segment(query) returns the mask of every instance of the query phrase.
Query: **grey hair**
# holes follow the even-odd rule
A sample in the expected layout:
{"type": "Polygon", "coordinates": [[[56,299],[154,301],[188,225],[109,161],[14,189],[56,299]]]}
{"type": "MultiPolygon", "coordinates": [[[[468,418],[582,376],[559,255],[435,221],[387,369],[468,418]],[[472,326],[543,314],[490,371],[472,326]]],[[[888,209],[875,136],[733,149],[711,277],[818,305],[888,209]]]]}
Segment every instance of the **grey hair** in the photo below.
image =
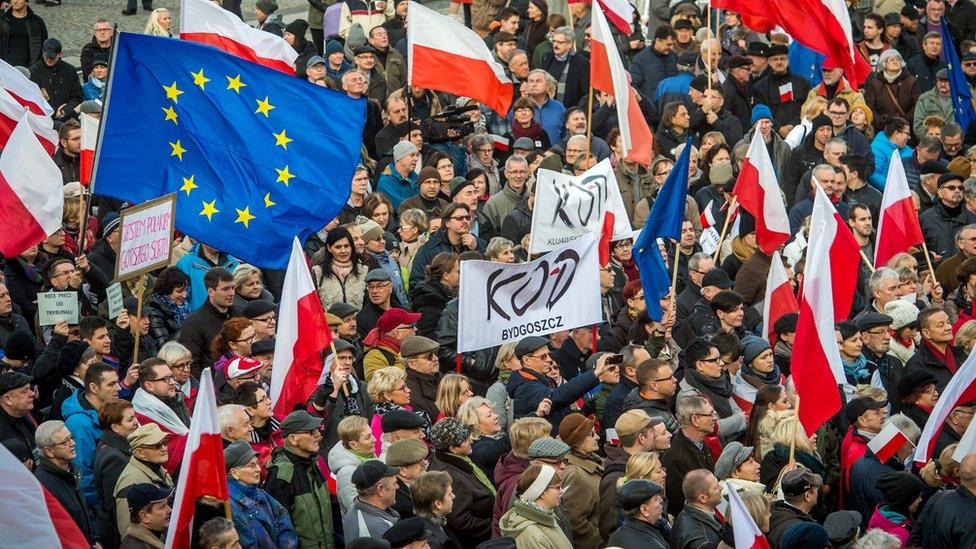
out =
{"type": "MultiPolygon", "coordinates": [[[[829,171],[832,177],[835,174],[834,167],[829,164],[823,163],[814,167],[811,173],[813,177],[817,177],[818,181],[820,178],[816,175],[824,171],[829,171]]],[[[826,144],[825,147],[826,150],[826,144]]]]}
{"type": "Polygon", "coordinates": [[[470,140],[470,144],[473,149],[477,149],[482,147],[486,145],[493,145],[491,139],[486,135],[488,134],[480,133],[472,136],[470,140]]]}
{"type": "Polygon", "coordinates": [[[527,52],[521,49],[517,49],[512,52],[510,59],[509,58],[509,62],[510,62],[520,55],[526,56],[528,58],[527,52]]]}
{"type": "Polygon", "coordinates": [[[488,259],[496,257],[507,248],[514,248],[514,243],[510,240],[503,237],[493,237],[487,245],[485,254],[488,259]]]}
{"type": "Polygon", "coordinates": [[[876,290],[880,289],[884,280],[889,278],[898,280],[899,278],[898,272],[893,269],[886,267],[879,267],[875,272],[871,274],[868,283],[869,288],[872,293],[876,290]]]}
{"type": "Polygon", "coordinates": [[[843,139],[837,137],[833,137],[826,142],[824,146],[825,150],[826,149],[831,146],[839,146],[843,147],[845,151],[849,148],[847,144],[843,139]]]}
{"type": "Polygon", "coordinates": [[[191,351],[183,345],[176,341],[171,340],[165,343],[159,350],[157,354],[157,357],[165,361],[170,366],[184,359],[192,357],[191,351]]]}
{"type": "Polygon", "coordinates": [[[571,44],[575,45],[575,34],[571,28],[567,26],[563,26],[556,29],[553,33],[553,35],[561,35],[565,37],[571,44]]]}
{"type": "Polygon", "coordinates": [[[914,445],[917,443],[921,435],[921,431],[914,421],[902,413],[898,413],[888,418],[885,423],[886,425],[890,423],[895,425],[909,440],[914,445]]]}
{"type": "Polygon", "coordinates": [[[221,431],[230,426],[232,421],[234,421],[238,414],[245,411],[245,406],[238,404],[225,404],[217,409],[219,423],[221,431]]]}
{"type": "Polygon", "coordinates": [[[54,446],[56,443],[54,439],[55,435],[65,427],[65,422],[58,420],[49,420],[39,425],[35,432],[35,443],[37,447],[42,449],[54,446]]]}
{"type": "Polygon", "coordinates": [[[505,163],[504,168],[506,171],[512,168],[516,164],[520,164],[528,167],[528,162],[524,157],[518,156],[513,155],[508,158],[505,163]]]}
{"type": "Polygon", "coordinates": [[[428,226],[429,220],[425,212],[418,208],[411,208],[400,214],[400,224],[412,227],[419,229],[421,233],[426,232],[428,226]]]}
{"type": "Polygon", "coordinates": [[[711,259],[711,254],[707,254],[703,252],[699,252],[694,254],[689,258],[688,263],[688,268],[692,270],[698,270],[703,260],[711,259]]]}
{"type": "Polygon", "coordinates": [[[965,199],[972,199],[976,198],[976,178],[970,177],[964,181],[963,186],[963,195],[965,199]]]}
{"type": "Polygon", "coordinates": [[[706,398],[698,395],[692,395],[681,398],[677,401],[676,410],[676,416],[681,426],[689,426],[693,415],[699,413],[705,406],[708,402],[706,398]]]}
{"type": "Polygon", "coordinates": [[[528,79],[530,77],[534,74],[538,74],[542,76],[544,80],[545,79],[550,76],[548,72],[542,69],[532,69],[528,74],[526,78],[528,79]]]}
{"type": "Polygon", "coordinates": [[[620,349],[620,353],[622,356],[623,360],[621,364],[621,369],[625,367],[632,367],[636,368],[638,366],[635,362],[635,352],[643,347],[639,345],[629,344],[620,349]]]}
{"type": "Polygon", "coordinates": [[[866,531],[851,547],[854,549],[898,549],[902,546],[900,540],[895,536],[877,528],[873,528],[866,531]]]}
{"type": "Polygon", "coordinates": [[[217,546],[222,546],[224,541],[222,538],[230,532],[234,530],[234,523],[229,519],[222,517],[216,517],[204,523],[201,527],[199,533],[199,546],[206,548],[217,546]]]}
{"type": "MultiPolygon", "coordinates": [[[[976,230],[976,224],[967,224],[958,230],[955,235],[955,242],[961,240],[963,232],[969,230],[976,230]]],[[[972,178],[967,180],[967,182],[972,180],[976,180],[976,178],[972,178]]],[[[964,185],[965,187],[965,182],[964,185]]]]}
{"type": "Polygon", "coordinates": [[[571,141],[581,141],[586,142],[586,136],[583,134],[575,134],[577,135],[570,136],[567,141],[567,148],[571,141]]]}

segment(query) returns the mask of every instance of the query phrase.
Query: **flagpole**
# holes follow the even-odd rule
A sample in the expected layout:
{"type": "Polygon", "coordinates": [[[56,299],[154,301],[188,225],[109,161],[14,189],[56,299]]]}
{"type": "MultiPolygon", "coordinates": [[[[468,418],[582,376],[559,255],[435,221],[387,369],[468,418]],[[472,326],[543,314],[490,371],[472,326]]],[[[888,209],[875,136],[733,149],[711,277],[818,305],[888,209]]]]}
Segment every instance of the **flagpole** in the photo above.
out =
{"type": "Polygon", "coordinates": [[[670,297],[669,296],[670,306],[672,309],[676,303],[676,287],[680,255],[680,235],[679,240],[675,241],[674,265],[672,267],[672,275],[670,297]]]}
{"type": "MultiPolygon", "coordinates": [[[[135,363],[139,363],[139,355],[138,355],[141,332],[142,301],[145,288],[146,274],[142,274],[136,284],[135,291],[137,300],[136,311],[136,319],[133,320],[138,323],[134,335],[134,346],[132,362],[135,363]]],[[[133,321],[130,317],[130,326],[133,321]]]]}
{"type": "Polygon", "coordinates": [[[793,429],[793,435],[790,446],[789,457],[788,463],[791,464],[795,463],[795,456],[796,440],[799,435],[800,420],[799,411],[800,402],[798,394],[794,394],[795,402],[794,409],[796,413],[796,422],[793,429]]]}
{"type": "Polygon", "coordinates": [[[586,157],[587,161],[591,157],[591,153],[592,121],[593,97],[594,94],[592,85],[591,83],[589,90],[588,97],[587,120],[586,147],[586,157]]]}
{"type": "Polygon", "coordinates": [[[717,263],[720,255],[722,246],[728,230],[733,212],[737,204],[737,197],[733,194],[732,197],[728,204],[730,204],[726,211],[726,215],[723,226],[713,259],[717,263]]]}
{"type": "Polygon", "coordinates": [[[874,273],[876,269],[875,268],[868,257],[866,255],[862,248],[861,250],[859,250],[860,255],[863,261],[870,271],[872,273],[874,273]]]}
{"type": "Polygon", "coordinates": [[[928,249],[926,244],[923,239],[923,242],[921,243],[926,262],[932,278],[932,282],[936,280],[935,272],[933,267],[928,249]]]}
{"type": "MultiPolygon", "coordinates": [[[[703,59],[706,65],[707,77],[707,89],[712,90],[712,70],[710,62],[708,59],[703,59]]],[[[706,28],[712,33],[712,11],[709,1],[706,5],[706,28]]],[[[711,58],[711,49],[709,49],[708,57],[711,58]]],[[[717,36],[714,36],[716,43],[718,40],[717,36]]]]}

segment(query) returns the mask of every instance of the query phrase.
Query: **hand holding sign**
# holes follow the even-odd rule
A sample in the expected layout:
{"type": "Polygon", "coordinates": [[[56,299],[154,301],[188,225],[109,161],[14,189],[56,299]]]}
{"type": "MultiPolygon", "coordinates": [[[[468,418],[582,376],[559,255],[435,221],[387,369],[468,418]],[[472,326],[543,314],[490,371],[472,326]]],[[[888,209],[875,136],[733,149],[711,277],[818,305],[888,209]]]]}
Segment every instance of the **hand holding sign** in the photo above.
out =
{"type": "Polygon", "coordinates": [[[79,312],[79,306],[78,297],[76,293],[72,291],[66,292],[50,292],[37,294],[38,315],[39,325],[44,326],[54,325],[62,321],[68,324],[78,324],[79,312]]]}

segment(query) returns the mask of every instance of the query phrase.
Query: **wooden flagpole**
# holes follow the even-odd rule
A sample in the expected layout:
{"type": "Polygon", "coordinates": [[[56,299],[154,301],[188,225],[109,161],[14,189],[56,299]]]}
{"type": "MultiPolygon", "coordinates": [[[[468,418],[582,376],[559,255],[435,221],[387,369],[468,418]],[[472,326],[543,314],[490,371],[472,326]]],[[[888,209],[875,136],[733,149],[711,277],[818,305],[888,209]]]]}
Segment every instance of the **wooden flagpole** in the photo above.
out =
{"type": "Polygon", "coordinates": [[[733,212],[737,205],[737,197],[733,194],[732,197],[728,204],[730,204],[726,211],[726,215],[723,226],[713,259],[717,263],[720,255],[722,246],[728,230],[733,212]]]}

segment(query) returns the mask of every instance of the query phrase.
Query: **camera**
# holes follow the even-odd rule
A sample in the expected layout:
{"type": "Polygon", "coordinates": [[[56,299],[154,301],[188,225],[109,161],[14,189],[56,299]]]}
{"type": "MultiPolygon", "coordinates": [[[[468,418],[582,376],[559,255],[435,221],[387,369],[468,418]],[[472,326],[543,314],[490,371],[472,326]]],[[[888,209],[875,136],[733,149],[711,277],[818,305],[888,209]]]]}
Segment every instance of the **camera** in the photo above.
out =
{"type": "Polygon", "coordinates": [[[433,115],[421,123],[423,133],[427,142],[437,143],[451,141],[470,134],[475,131],[474,125],[467,113],[478,108],[477,104],[459,108],[447,109],[433,115]]]}

